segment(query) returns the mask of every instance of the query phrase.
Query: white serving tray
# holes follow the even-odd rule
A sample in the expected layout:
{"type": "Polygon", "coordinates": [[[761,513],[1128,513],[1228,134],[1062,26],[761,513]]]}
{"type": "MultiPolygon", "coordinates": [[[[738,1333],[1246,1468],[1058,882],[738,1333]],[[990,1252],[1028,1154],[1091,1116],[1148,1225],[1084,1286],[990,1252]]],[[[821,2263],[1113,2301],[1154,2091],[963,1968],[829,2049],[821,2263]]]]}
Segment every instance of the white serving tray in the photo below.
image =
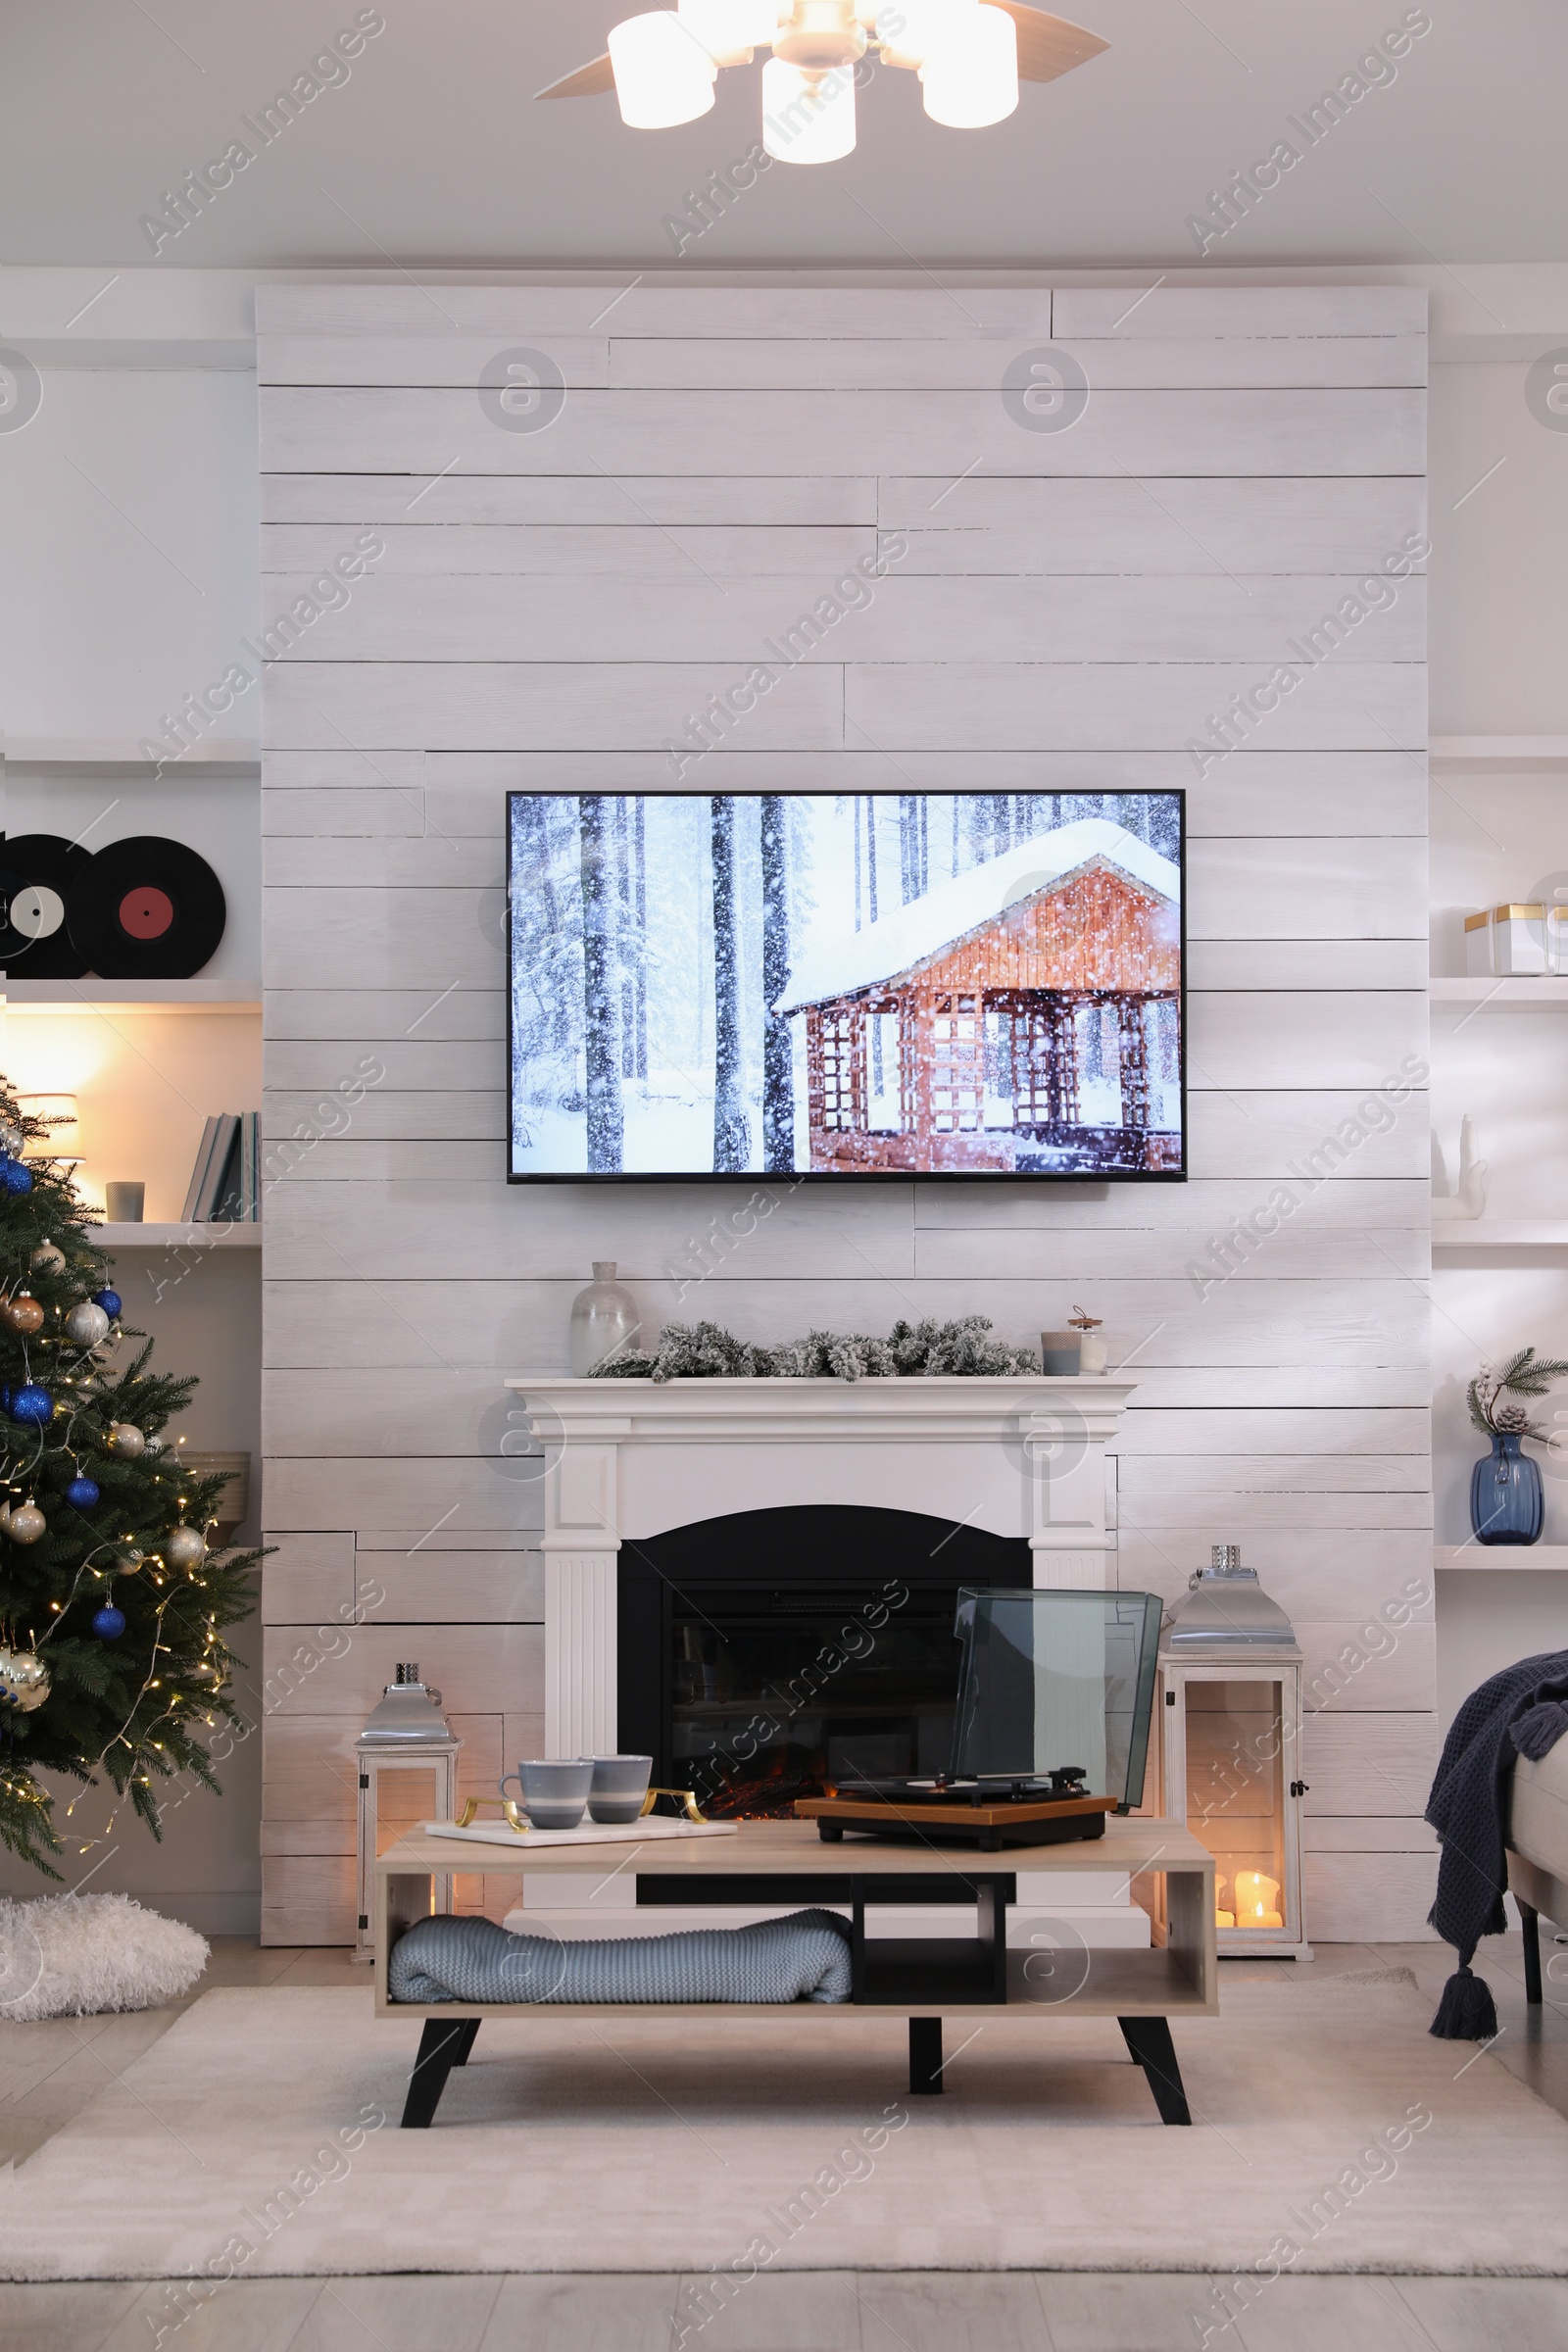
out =
{"type": "Polygon", "coordinates": [[[524,1833],[514,1832],[507,1822],[477,1823],[463,1829],[451,1822],[428,1821],[418,1824],[419,1833],[464,1841],[496,1844],[523,1851],[573,1844],[626,1844],[673,1838],[692,1838],[738,1834],[739,1822],[725,1821],[697,1824],[682,1820],[650,1816],[630,1825],[599,1825],[586,1822],[571,1830],[545,1831],[529,1827],[524,1833]]]}

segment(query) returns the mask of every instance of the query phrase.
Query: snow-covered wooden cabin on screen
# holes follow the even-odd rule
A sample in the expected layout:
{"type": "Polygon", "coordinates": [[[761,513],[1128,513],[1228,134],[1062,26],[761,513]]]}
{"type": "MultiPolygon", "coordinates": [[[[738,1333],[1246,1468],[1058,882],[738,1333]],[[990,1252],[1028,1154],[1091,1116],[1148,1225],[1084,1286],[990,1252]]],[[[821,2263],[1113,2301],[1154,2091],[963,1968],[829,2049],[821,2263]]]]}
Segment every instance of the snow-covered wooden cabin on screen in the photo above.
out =
{"type": "Polygon", "coordinates": [[[1091,818],[1024,842],[802,961],[776,1010],[806,1014],[810,1168],[824,1171],[1176,1170],[1182,1158],[1180,1083],[1181,931],[1179,868],[1137,837],[1110,821],[1091,818]]]}

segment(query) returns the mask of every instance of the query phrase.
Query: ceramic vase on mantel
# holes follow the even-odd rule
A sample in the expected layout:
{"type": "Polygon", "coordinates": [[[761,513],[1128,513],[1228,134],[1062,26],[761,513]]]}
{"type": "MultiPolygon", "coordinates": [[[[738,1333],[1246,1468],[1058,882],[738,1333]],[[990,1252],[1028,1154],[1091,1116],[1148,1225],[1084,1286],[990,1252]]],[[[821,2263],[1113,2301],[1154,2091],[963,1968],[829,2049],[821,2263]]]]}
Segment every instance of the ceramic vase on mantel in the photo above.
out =
{"type": "Polygon", "coordinates": [[[1476,1542],[1484,1545],[1530,1545],[1540,1541],[1544,1523],[1544,1489],[1539,1464],[1521,1452],[1521,1434],[1509,1432],[1493,1434],[1491,1454],[1474,1463],[1471,1485],[1471,1519],[1476,1542]]]}
{"type": "Polygon", "coordinates": [[[571,1308],[569,1338],[570,1368],[574,1377],[587,1377],[604,1359],[633,1345],[642,1323],[635,1301],[628,1291],[615,1280],[616,1261],[593,1261],[594,1280],[575,1297],[571,1308]]]}

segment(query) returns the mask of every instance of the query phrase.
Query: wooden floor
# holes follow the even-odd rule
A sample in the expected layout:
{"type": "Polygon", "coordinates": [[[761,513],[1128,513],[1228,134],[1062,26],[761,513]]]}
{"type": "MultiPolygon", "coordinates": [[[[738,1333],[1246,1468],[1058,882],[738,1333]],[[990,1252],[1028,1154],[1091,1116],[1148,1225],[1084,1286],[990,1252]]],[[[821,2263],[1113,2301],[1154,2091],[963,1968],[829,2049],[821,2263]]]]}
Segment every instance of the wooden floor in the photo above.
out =
{"type": "MultiPolygon", "coordinates": [[[[1283,2277],[1231,2328],[1213,2294],[1222,2282],[1195,2275],[821,2273],[760,2275],[728,2308],[684,2339],[704,2352],[1169,2352],[1200,2346],[1205,2325],[1215,2352],[1560,2352],[1568,2342],[1568,2281],[1283,2277]]],[[[162,2341],[168,2352],[672,2352],[691,2308],[685,2279],[667,2274],[267,2279],[235,2282],[162,2341]]],[[[0,2026],[0,2162],[23,2161],[173,2022],[179,2007],[137,2017],[52,2021],[46,2028],[0,2026]]],[[[166,2309],[161,2284],[92,2282],[0,2287],[0,2352],[155,2352],[166,2309]]],[[[1568,1988],[1532,2018],[1524,2002],[1520,1945],[1513,1936],[1485,1945],[1481,1963],[1496,1993],[1502,2032],[1494,2054],[1568,2118],[1568,1988]]],[[[220,1939],[203,1985],[351,1983],[369,1983],[337,1951],[289,1951],[220,1939]]],[[[1318,1946],[1317,1973],[1404,1964],[1434,1999],[1450,1961],[1446,1947],[1431,1944],[1318,1946]]],[[[1271,1972],[1290,1963],[1226,1962],[1220,1984],[1271,1972]]]]}

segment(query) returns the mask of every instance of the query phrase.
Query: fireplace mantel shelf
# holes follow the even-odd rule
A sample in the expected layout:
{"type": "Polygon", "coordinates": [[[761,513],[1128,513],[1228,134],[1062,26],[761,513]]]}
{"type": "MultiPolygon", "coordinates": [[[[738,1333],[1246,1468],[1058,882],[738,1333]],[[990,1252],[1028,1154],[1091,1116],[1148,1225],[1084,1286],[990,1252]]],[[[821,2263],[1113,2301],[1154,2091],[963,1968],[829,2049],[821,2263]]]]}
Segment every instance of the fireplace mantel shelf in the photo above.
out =
{"type": "Polygon", "coordinates": [[[1037,1587],[1102,1589],[1114,1585],[1114,1512],[1108,1508],[1106,1449],[1136,1384],[1118,1378],[1031,1375],[839,1379],[732,1377],[608,1381],[544,1374],[510,1376],[544,1452],[542,1547],[546,1572],[546,1752],[555,1756],[612,1752],[618,1745],[616,1690],[617,1555],[623,1544],[746,1511],[803,1503],[895,1508],[1029,1542],[1037,1587]]]}
{"type": "Polygon", "coordinates": [[[883,1378],[702,1377],[607,1381],[543,1374],[510,1376],[505,1386],[522,1396],[547,1446],[557,1422],[560,1435],[622,1442],[781,1444],[861,1444],[883,1438],[963,1444],[1014,1435],[1058,1440],[1085,1425],[1102,1440],[1112,1431],[1137,1384],[1102,1376],[1079,1378],[1035,1375],[883,1378]]]}

